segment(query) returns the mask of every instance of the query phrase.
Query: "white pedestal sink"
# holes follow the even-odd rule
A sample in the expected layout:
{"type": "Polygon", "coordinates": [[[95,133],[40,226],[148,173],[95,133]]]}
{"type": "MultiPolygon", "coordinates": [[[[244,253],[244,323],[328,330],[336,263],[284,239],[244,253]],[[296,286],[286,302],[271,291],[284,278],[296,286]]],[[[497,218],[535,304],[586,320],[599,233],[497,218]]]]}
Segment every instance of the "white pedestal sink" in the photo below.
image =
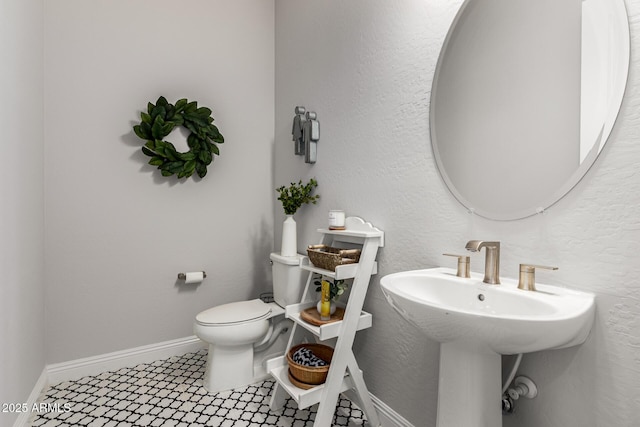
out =
{"type": "Polygon", "coordinates": [[[518,290],[516,281],[501,278],[501,285],[489,285],[482,282],[482,275],[474,274],[468,279],[457,277],[455,269],[435,268],[390,274],[381,279],[382,290],[391,306],[430,338],[441,343],[437,427],[500,427],[502,423],[501,404],[501,354],[514,354],[569,347],[583,343],[591,330],[595,310],[594,295],[569,289],[540,284],[536,284],[537,291],[518,290]]]}

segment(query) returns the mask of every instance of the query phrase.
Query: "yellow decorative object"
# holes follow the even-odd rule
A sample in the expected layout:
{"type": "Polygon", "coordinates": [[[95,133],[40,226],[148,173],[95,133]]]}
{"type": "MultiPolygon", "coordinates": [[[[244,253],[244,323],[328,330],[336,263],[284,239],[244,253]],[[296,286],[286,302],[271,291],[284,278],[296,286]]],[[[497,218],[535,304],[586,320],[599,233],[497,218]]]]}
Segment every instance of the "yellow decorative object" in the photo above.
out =
{"type": "Polygon", "coordinates": [[[330,297],[330,284],[327,280],[322,280],[321,285],[321,308],[320,313],[322,321],[330,320],[330,310],[331,306],[330,297]]]}

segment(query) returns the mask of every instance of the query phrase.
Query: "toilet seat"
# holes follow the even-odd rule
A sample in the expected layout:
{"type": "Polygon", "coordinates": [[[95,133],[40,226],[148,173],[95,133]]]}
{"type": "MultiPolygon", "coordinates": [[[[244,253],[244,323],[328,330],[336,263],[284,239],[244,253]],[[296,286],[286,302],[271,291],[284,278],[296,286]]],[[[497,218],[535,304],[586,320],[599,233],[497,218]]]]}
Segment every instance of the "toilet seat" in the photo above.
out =
{"type": "Polygon", "coordinates": [[[204,326],[219,326],[234,325],[256,321],[266,319],[271,316],[271,306],[259,299],[235,302],[217,306],[201,312],[196,317],[196,322],[204,326]]]}

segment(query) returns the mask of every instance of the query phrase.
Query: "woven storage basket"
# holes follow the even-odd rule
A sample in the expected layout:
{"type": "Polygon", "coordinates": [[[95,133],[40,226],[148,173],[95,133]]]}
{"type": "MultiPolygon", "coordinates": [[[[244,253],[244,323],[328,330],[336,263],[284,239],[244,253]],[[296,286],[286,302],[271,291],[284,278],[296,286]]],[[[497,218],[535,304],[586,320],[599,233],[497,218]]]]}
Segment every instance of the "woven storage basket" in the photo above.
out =
{"type": "Polygon", "coordinates": [[[334,271],[337,266],[347,264],[358,263],[361,251],[360,249],[343,249],[335,248],[325,245],[310,245],[307,249],[308,257],[314,266],[327,270],[334,271]]]}
{"type": "Polygon", "coordinates": [[[306,343],[293,346],[287,354],[287,358],[290,374],[297,380],[304,384],[315,385],[323,384],[326,380],[334,350],[333,348],[322,344],[306,343]],[[310,349],[314,355],[328,363],[328,365],[319,367],[304,366],[294,362],[292,358],[294,353],[301,347],[304,347],[310,349]]]}

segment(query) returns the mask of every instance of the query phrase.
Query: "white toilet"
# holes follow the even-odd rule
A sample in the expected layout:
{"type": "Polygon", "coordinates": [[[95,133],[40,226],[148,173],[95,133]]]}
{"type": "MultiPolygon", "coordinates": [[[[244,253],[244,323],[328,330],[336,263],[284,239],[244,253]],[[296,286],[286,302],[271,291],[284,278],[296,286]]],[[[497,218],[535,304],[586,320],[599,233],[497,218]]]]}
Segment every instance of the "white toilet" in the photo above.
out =
{"type": "Polygon", "coordinates": [[[209,345],[205,376],[202,384],[210,393],[239,387],[253,383],[263,377],[265,372],[261,372],[259,367],[254,366],[254,353],[265,352],[276,340],[281,333],[289,327],[291,321],[284,319],[284,306],[300,302],[307,275],[299,267],[301,256],[284,257],[276,253],[271,253],[273,280],[273,294],[275,302],[266,303],[259,299],[229,303],[214,307],[201,312],[196,317],[194,324],[194,334],[209,345]]]}

